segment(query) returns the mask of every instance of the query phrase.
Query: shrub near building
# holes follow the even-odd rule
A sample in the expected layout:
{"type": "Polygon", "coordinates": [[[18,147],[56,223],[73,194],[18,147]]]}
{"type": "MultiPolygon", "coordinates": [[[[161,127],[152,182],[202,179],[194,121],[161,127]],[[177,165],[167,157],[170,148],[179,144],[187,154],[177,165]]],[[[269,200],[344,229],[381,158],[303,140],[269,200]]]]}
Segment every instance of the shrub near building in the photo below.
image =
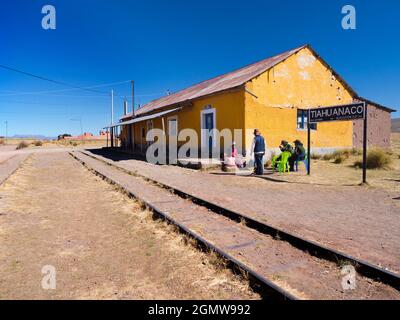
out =
{"type": "MultiPolygon", "coordinates": [[[[367,157],[367,168],[370,169],[390,169],[390,166],[392,162],[392,160],[389,154],[384,151],[379,149],[375,149],[368,152],[367,157]]],[[[362,168],[363,162],[362,164],[362,160],[357,160],[354,164],[355,167],[362,168]]]]}

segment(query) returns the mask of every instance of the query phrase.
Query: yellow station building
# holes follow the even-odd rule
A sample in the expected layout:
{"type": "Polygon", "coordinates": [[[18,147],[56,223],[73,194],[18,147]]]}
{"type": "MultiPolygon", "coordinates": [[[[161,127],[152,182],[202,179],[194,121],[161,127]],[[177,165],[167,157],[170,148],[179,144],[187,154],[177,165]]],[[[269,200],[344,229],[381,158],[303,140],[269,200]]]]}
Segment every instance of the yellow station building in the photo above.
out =
{"type": "MultiPolygon", "coordinates": [[[[366,101],[369,109],[368,132],[369,144],[387,148],[390,143],[390,114],[394,110],[359,97],[355,92],[308,44],[202,82],[185,89],[150,102],[129,114],[125,114],[114,127],[121,127],[120,135],[121,147],[134,151],[144,152],[149,143],[146,139],[147,130],[157,128],[163,130],[168,141],[168,135],[178,135],[182,129],[189,128],[197,132],[199,139],[199,147],[207,142],[202,131],[213,129],[224,130],[242,129],[243,151],[250,148],[253,137],[251,133],[255,127],[259,129],[266,140],[268,148],[273,149],[277,148],[282,140],[293,141],[299,138],[306,146],[307,136],[307,113],[304,109],[351,103],[355,101],[366,101]]],[[[314,151],[327,152],[335,149],[359,147],[361,132],[360,120],[354,121],[326,122],[311,126],[311,140],[314,151]]]]}

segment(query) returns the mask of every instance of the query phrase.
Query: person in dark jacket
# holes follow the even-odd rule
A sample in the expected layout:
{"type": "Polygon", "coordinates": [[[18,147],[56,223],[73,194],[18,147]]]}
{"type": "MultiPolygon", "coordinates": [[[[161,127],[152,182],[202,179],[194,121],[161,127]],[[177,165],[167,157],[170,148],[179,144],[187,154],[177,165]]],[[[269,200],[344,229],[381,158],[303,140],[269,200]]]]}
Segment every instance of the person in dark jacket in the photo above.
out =
{"type": "Polygon", "coordinates": [[[252,152],[250,153],[254,153],[255,165],[255,173],[258,175],[262,175],[264,170],[263,165],[263,158],[265,154],[265,141],[260,132],[257,128],[254,131],[254,138],[252,148],[252,152]]]}
{"type": "Polygon", "coordinates": [[[294,171],[294,165],[295,161],[302,161],[304,160],[306,156],[306,152],[304,147],[301,141],[299,140],[295,140],[294,142],[295,146],[294,151],[289,159],[289,161],[290,171],[294,171]]]}

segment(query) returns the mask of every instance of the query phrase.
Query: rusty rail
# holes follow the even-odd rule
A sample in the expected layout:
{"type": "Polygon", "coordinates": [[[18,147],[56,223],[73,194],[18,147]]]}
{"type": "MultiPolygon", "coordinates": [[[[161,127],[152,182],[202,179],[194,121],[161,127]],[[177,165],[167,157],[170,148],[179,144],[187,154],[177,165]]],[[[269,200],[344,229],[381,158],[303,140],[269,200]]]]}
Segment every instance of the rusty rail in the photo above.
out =
{"type": "Polygon", "coordinates": [[[253,290],[259,293],[263,298],[277,300],[298,300],[298,298],[280,287],[241,262],[225,251],[214,245],[198,234],[183,225],[174,219],[167,213],[159,209],[155,206],[139,197],[125,187],[93,168],[84,161],[76,156],[71,152],[69,152],[70,155],[84,166],[90,171],[99,176],[104,180],[111,184],[115,185],[130,197],[140,200],[159,218],[177,227],[180,232],[195,240],[197,244],[200,248],[210,250],[216,253],[221,257],[228,262],[228,267],[234,271],[242,273],[244,271],[248,276],[250,284],[253,290]]]}

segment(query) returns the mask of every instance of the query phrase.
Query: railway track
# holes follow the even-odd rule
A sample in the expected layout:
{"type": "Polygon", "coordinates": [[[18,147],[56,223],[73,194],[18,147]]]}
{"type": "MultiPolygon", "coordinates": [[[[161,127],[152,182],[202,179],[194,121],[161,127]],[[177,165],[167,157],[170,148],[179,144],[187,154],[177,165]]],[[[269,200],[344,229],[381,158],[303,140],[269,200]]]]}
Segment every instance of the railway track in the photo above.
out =
{"type": "Polygon", "coordinates": [[[301,279],[293,280],[298,276],[306,280],[311,276],[310,280],[316,288],[316,292],[320,290],[325,292],[318,294],[320,298],[344,299],[349,298],[365,298],[374,297],[399,299],[400,279],[398,275],[378,267],[368,262],[320,245],[260,222],[238,212],[232,211],[183,191],[164,184],[126,169],[105,158],[99,157],[87,152],[69,153],[89,169],[110,182],[117,185],[130,195],[143,201],[153,212],[177,226],[183,232],[196,239],[199,244],[216,252],[227,260],[232,268],[244,271],[248,274],[254,288],[268,298],[281,299],[315,298],[311,290],[305,289],[303,284],[296,286],[301,279]],[[196,232],[196,225],[189,225],[187,216],[171,214],[171,203],[180,202],[194,212],[204,214],[203,219],[208,222],[218,223],[221,228],[235,228],[228,237],[240,234],[241,238],[238,242],[238,247],[244,244],[246,253],[251,252],[247,256],[238,250],[234,250],[235,246],[228,245],[210,232],[196,232]],[[340,280],[331,288],[322,289],[324,281],[333,281],[340,271],[337,263],[353,265],[358,272],[357,281],[362,289],[356,294],[349,294],[340,289],[340,280]],[[171,197],[160,206],[161,201],[154,201],[151,195],[142,194],[144,188],[150,188],[156,193],[165,192],[171,197]],[[280,255],[287,251],[290,258],[285,256],[275,274],[269,270],[267,259],[276,267],[276,259],[271,258],[271,254],[280,255]],[[272,251],[265,255],[263,262],[256,268],[252,267],[258,263],[257,256],[258,252],[254,249],[258,244],[261,249],[272,251]],[[369,282],[375,289],[380,286],[380,289],[366,296],[362,293],[369,282]],[[286,278],[289,273],[290,282],[279,279],[281,270],[285,270],[285,265],[289,266],[290,272],[282,272],[286,278]],[[319,272],[336,276],[321,276],[322,283],[314,280],[313,276],[319,272]],[[131,184],[126,182],[134,179],[133,185],[142,182],[143,186],[135,189],[131,184]],[[297,272],[304,266],[311,267],[308,272],[297,272]],[[295,268],[299,261],[305,261],[301,267],[295,268]],[[246,243],[252,243],[246,247],[246,243]]]}

